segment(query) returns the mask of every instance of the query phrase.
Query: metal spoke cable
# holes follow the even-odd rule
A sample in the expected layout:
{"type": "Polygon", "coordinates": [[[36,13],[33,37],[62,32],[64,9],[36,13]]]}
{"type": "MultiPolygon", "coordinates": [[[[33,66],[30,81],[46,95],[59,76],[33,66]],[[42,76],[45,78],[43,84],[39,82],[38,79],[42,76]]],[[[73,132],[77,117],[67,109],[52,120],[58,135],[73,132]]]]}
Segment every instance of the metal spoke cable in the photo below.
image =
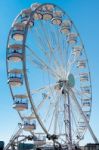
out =
{"type": "Polygon", "coordinates": [[[50,112],[51,111],[53,111],[51,110],[55,108],[55,104],[57,103],[57,99],[55,95],[55,99],[53,96],[53,103],[51,98],[49,106],[47,113],[46,111],[45,121],[46,120],[50,112]]]}
{"type": "Polygon", "coordinates": [[[57,126],[58,121],[59,109],[59,102],[60,98],[61,97],[57,96],[57,100],[55,106],[55,113],[54,126],[54,133],[56,136],[57,126]]]}
{"type": "Polygon", "coordinates": [[[49,61],[49,56],[48,52],[46,48],[46,44],[45,46],[44,41],[43,39],[45,38],[41,38],[41,36],[39,35],[41,35],[39,31],[38,32],[38,28],[36,28],[34,29],[35,33],[35,34],[37,38],[38,42],[38,46],[39,48],[47,58],[49,61]]]}
{"type": "Polygon", "coordinates": [[[26,45],[26,49],[27,48],[31,51],[32,55],[36,57],[40,62],[43,67],[44,70],[46,66],[46,71],[48,69],[50,72],[51,73],[56,77],[60,76],[55,72],[54,72],[53,68],[51,68],[38,56],[37,55],[33,50],[26,45]]]}
{"type": "Polygon", "coordinates": [[[54,59],[57,65],[60,66],[59,62],[58,61],[55,57],[54,53],[53,52],[54,50],[51,45],[50,40],[50,38],[49,40],[46,32],[48,31],[46,31],[44,26],[42,22],[41,21],[41,25],[45,35],[45,38],[47,42],[51,55],[51,58],[53,56],[54,59]],[[52,55],[52,54],[53,54],[54,55],[52,55]]]}
{"type": "MultiPolygon", "coordinates": [[[[59,29],[57,29],[57,50],[59,53],[59,58],[61,59],[62,65],[61,63],[63,69],[64,67],[64,63],[63,54],[63,50],[61,46],[63,44],[60,44],[60,40],[62,43],[62,38],[61,40],[59,29]]],[[[60,69],[61,71],[61,68],[60,69]]]]}
{"type": "Polygon", "coordinates": [[[68,64],[68,71],[69,73],[72,69],[74,63],[75,65],[78,59],[79,61],[80,56],[76,56],[72,58],[74,58],[74,59],[69,61],[68,64]]]}
{"type": "Polygon", "coordinates": [[[41,108],[49,97],[50,97],[50,93],[48,94],[47,94],[46,98],[43,99],[37,107],[37,110],[40,110],[41,108]]]}

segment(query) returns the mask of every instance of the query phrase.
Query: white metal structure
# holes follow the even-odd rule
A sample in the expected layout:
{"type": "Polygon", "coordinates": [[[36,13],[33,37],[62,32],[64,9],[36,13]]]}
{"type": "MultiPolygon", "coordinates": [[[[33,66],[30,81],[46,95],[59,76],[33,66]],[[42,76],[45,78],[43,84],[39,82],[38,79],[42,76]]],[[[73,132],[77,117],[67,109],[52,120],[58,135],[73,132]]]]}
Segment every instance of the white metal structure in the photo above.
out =
{"type": "MultiPolygon", "coordinates": [[[[89,68],[88,61],[82,41],[80,36],[73,22],[70,18],[62,9],[57,6],[53,4],[39,4],[37,3],[32,5],[29,9],[23,10],[16,18],[13,23],[8,37],[7,48],[7,56],[6,54],[7,65],[8,81],[13,99],[15,103],[15,96],[20,97],[20,95],[26,95],[28,102],[28,110],[26,106],[23,109],[16,106],[16,110],[17,110],[22,120],[24,120],[24,118],[28,118],[33,120],[37,120],[38,129],[31,127],[31,130],[37,129],[41,130],[43,129],[44,133],[47,135],[48,139],[52,139],[57,141],[62,144],[66,144],[71,147],[73,143],[78,143],[82,138],[83,140],[86,129],[88,128],[95,142],[98,142],[94,134],[89,125],[92,103],[92,92],[90,72],[89,68]]],[[[30,127],[26,130],[30,131],[30,127]]]]}

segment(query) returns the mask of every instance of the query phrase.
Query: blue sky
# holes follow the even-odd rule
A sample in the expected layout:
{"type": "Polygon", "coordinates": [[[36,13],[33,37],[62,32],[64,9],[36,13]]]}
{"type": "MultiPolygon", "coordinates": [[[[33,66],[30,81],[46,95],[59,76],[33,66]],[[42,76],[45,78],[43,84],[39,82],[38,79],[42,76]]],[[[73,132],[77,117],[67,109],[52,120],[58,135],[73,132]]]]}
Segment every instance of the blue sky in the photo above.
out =
{"type": "MultiPolygon", "coordinates": [[[[99,53],[99,0],[46,0],[38,0],[38,2],[44,3],[45,2],[49,2],[54,3],[58,5],[68,13],[71,18],[74,22],[83,40],[89,61],[90,68],[91,72],[92,81],[93,93],[93,103],[91,119],[90,123],[93,129],[93,130],[98,138],[99,140],[99,128],[98,130],[99,122],[99,115],[98,117],[99,111],[99,94],[98,90],[99,82],[99,53]]],[[[33,0],[0,0],[0,140],[8,141],[13,132],[16,127],[18,122],[20,122],[19,116],[18,115],[16,111],[12,109],[12,98],[10,94],[10,91],[7,84],[6,67],[6,46],[7,38],[9,31],[9,30],[14,19],[17,15],[22,9],[27,8],[33,3],[37,1],[33,0]]],[[[83,142],[84,143],[89,142],[92,140],[90,136],[91,135],[87,133],[83,142]]]]}

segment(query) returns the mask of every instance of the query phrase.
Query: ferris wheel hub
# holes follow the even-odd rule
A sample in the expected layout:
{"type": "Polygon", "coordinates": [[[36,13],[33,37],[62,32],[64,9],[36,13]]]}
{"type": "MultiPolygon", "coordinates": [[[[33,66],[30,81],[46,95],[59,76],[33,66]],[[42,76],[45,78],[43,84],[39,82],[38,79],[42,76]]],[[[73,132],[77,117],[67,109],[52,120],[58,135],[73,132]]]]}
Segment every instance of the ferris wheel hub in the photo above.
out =
{"type": "Polygon", "coordinates": [[[66,94],[67,89],[71,87],[74,87],[75,85],[75,79],[73,74],[69,74],[67,78],[68,79],[63,80],[65,79],[61,79],[56,83],[58,83],[55,87],[56,90],[61,90],[63,95],[65,92],[66,94]]]}
{"type": "Polygon", "coordinates": [[[70,73],[68,76],[68,81],[67,79],[68,84],[70,87],[74,87],[75,85],[75,80],[74,75],[70,73]]]}

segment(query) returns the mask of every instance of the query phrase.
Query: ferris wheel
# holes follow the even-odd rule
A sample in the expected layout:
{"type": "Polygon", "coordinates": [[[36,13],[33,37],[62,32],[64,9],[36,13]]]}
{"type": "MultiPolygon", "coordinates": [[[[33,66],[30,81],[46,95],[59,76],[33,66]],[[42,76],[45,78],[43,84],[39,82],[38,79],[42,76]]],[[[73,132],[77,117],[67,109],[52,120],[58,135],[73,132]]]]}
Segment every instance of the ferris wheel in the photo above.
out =
{"type": "Polygon", "coordinates": [[[10,30],[8,38],[7,47],[7,55],[6,55],[8,82],[13,99],[13,108],[15,108],[20,116],[23,122],[24,126],[24,130],[29,131],[34,133],[39,132],[43,132],[47,135],[48,139],[58,140],[57,141],[63,144],[69,144],[76,143],[83,139],[86,129],[88,128],[92,135],[95,141],[96,139],[94,134],[89,125],[92,103],[92,90],[90,72],[88,61],[83,43],[79,34],[73,22],[70,18],[62,9],[57,6],[53,4],[48,3],[44,4],[35,3],[29,8],[21,11],[14,21],[10,30]]]}

